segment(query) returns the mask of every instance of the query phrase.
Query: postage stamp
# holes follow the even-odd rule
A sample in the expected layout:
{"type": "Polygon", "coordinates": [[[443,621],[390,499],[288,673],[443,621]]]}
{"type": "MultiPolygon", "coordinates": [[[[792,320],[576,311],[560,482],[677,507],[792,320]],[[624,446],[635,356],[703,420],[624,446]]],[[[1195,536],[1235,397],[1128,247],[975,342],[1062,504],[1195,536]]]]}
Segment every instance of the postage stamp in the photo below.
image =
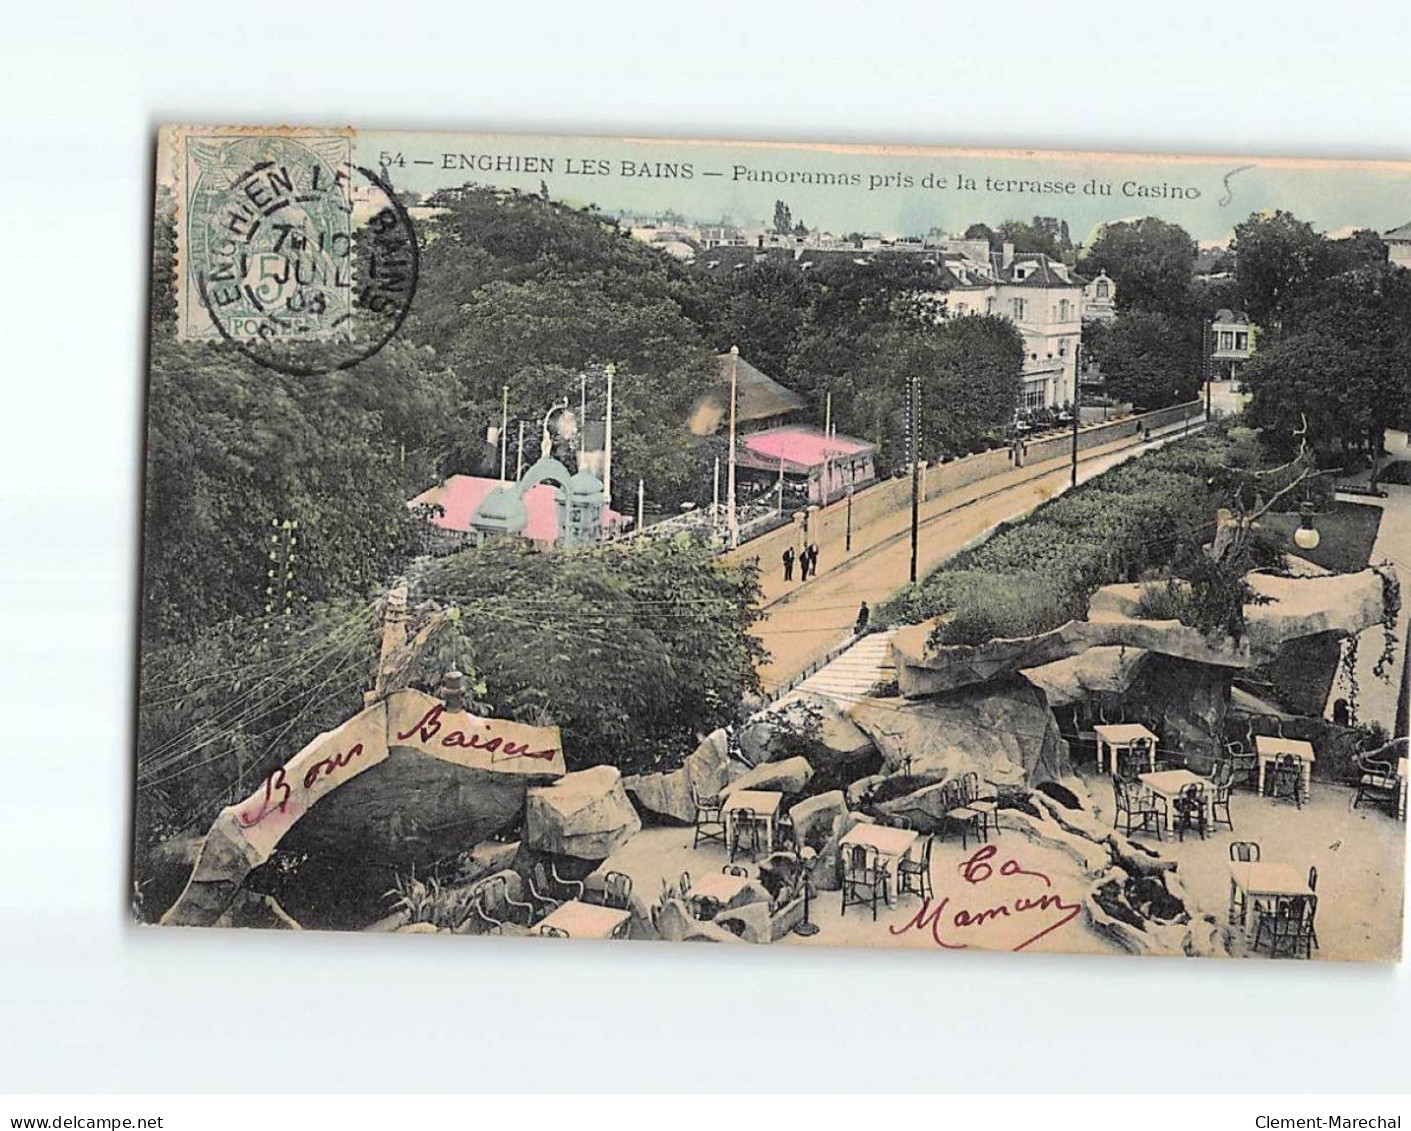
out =
{"type": "Polygon", "coordinates": [[[353,133],[347,130],[182,128],[163,136],[175,168],[178,255],[175,281],[178,337],[185,341],[226,340],[263,365],[293,373],[325,372],[355,364],[385,346],[409,308],[417,273],[416,239],[409,220],[384,179],[353,164],[353,133]]]}

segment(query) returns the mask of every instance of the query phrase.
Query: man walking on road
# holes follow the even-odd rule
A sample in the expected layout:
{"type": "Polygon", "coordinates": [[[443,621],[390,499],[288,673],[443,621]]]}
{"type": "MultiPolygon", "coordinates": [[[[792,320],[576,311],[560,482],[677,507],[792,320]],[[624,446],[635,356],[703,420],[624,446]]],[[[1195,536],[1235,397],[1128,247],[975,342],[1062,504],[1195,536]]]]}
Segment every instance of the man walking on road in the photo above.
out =
{"type": "Polygon", "coordinates": [[[791,582],[793,579],[793,571],[795,560],[795,553],[793,547],[788,547],[782,555],[783,573],[785,582],[791,582]]]}
{"type": "Polygon", "coordinates": [[[854,627],[854,635],[862,635],[868,627],[870,622],[870,609],[865,599],[861,604],[854,627]]]}

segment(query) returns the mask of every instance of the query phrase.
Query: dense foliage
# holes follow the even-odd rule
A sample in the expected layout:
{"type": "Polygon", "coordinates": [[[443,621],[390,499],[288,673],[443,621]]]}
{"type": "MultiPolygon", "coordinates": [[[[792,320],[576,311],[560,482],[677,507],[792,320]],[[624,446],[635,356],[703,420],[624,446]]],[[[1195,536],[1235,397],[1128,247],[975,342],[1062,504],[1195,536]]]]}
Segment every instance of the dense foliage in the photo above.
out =
{"type": "Polygon", "coordinates": [[[500,716],[562,727],[570,770],[604,762],[631,773],[674,767],[696,745],[696,735],[734,720],[742,696],[760,690],[755,666],[763,657],[762,646],[748,630],[757,618],[758,575],[751,566],[726,567],[707,550],[684,535],[676,540],[618,543],[571,554],[542,554],[510,540],[442,558],[417,585],[417,597],[457,605],[461,615],[434,640],[443,668],[452,663],[481,677],[484,697],[500,716]]]}
{"type": "Polygon", "coordinates": [[[1196,555],[1212,535],[1215,512],[1245,483],[1259,453],[1250,434],[1217,431],[1135,458],[1043,505],[1025,520],[998,529],[986,542],[960,555],[886,604],[878,618],[894,623],[914,623],[934,617],[945,617],[934,636],[939,644],[973,644],[997,637],[1023,636],[1045,631],[1084,614],[1087,598],[1102,584],[1164,577],[1197,561],[1196,555]]]}

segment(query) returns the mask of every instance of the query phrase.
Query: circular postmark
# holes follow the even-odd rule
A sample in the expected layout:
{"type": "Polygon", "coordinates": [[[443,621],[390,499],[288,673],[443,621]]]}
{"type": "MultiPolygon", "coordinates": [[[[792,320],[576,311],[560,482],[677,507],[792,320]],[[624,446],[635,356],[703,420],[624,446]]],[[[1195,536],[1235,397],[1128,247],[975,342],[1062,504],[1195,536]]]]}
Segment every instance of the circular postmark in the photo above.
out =
{"type": "Polygon", "coordinates": [[[311,376],[349,368],[375,355],[398,333],[410,310],[419,277],[419,249],[411,218],[385,178],[352,162],[345,139],[333,138],[321,145],[315,139],[281,136],[241,137],[204,150],[187,211],[185,282],[196,290],[196,333],[189,336],[222,339],[255,363],[293,376],[311,376]]]}

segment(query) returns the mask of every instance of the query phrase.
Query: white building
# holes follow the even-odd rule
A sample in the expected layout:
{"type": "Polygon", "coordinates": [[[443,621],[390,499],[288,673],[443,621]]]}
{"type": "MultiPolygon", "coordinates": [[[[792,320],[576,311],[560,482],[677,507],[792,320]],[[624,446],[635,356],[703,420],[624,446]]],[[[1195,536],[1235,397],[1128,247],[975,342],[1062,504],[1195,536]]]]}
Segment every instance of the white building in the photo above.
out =
{"type": "Polygon", "coordinates": [[[1083,288],[1084,302],[1083,319],[1088,320],[1110,321],[1116,317],[1115,301],[1116,293],[1116,284],[1103,270],[1095,277],[1087,282],[1083,288]]]}
{"type": "Polygon", "coordinates": [[[1084,310],[1084,282],[1064,264],[1040,253],[1015,253],[1011,243],[980,261],[971,247],[956,251],[962,240],[947,246],[945,265],[958,282],[945,295],[949,316],[989,314],[1010,318],[1023,337],[1026,351],[1020,407],[1026,410],[1071,404],[1075,398],[1077,361],[1084,310]]]}
{"type": "Polygon", "coordinates": [[[1255,350],[1256,330],[1245,313],[1222,309],[1215,314],[1211,324],[1211,372],[1216,381],[1237,381],[1240,370],[1255,350]]]}
{"type": "Polygon", "coordinates": [[[1407,223],[1383,235],[1382,239],[1387,245],[1389,262],[1394,266],[1411,269],[1411,223],[1407,223]]]}

